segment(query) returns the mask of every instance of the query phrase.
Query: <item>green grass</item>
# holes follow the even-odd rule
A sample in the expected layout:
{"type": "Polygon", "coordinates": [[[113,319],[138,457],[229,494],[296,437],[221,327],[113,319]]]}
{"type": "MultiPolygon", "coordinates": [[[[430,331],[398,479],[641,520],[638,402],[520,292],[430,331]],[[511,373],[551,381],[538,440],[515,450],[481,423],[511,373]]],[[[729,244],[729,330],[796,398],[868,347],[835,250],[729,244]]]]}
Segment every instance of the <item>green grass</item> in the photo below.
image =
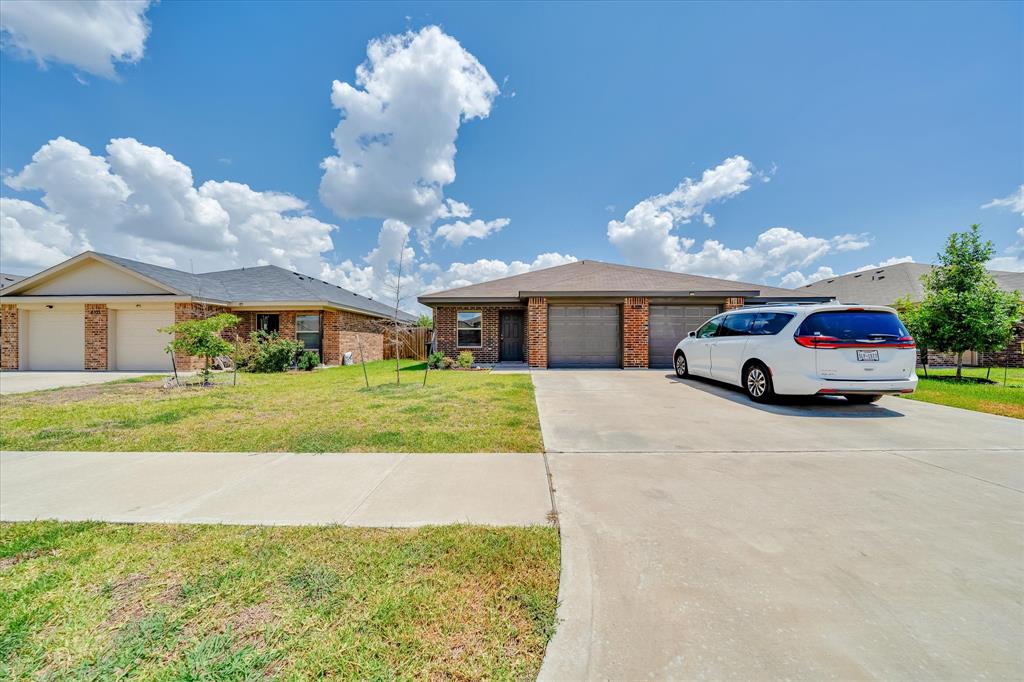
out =
{"type": "MultiPolygon", "coordinates": [[[[918,369],[919,383],[916,392],[905,397],[910,399],[1024,419],[1024,369],[1012,368],[1007,370],[1007,384],[1003,385],[1003,368],[993,368],[989,378],[999,383],[993,384],[961,383],[951,381],[925,377],[922,370],[918,369]]],[[[963,368],[964,377],[985,377],[987,371],[983,368],[963,368]]],[[[928,373],[931,377],[942,376],[949,377],[955,375],[955,369],[929,369],[928,373]]]]}
{"type": "Polygon", "coordinates": [[[329,678],[359,680],[426,679],[533,679],[554,628],[559,565],[557,529],[547,527],[505,528],[450,526],[410,530],[341,528],[138,525],[34,522],[0,524],[0,678],[18,680],[228,680],[329,678]]]}
{"type": "Polygon", "coordinates": [[[193,451],[278,451],[311,452],[383,451],[400,452],[539,452],[543,448],[532,383],[528,375],[493,374],[489,372],[436,371],[429,374],[427,386],[422,387],[423,363],[403,360],[402,385],[394,385],[394,361],[368,364],[371,388],[365,388],[361,366],[330,368],[313,372],[262,375],[239,373],[237,386],[223,385],[212,388],[164,389],[160,379],[69,388],[2,397],[0,401],[0,450],[193,451]]]}

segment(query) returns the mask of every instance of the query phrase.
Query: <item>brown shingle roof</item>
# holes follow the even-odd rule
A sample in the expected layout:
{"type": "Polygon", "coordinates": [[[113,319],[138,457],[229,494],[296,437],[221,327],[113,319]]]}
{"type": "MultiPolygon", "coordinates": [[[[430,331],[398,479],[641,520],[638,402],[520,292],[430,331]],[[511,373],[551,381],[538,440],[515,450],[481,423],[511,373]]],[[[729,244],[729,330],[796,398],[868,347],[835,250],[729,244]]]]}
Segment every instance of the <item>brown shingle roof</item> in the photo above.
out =
{"type": "Polygon", "coordinates": [[[418,300],[425,304],[453,301],[487,301],[516,300],[533,295],[558,296],[607,296],[616,295],[675,296],[702,295],[788,298],[814,296],[818,295],[769,286],[668,271],[615,264],[592,260],[584,260],[490,281],[423,295],[418,300]]]}
{"type": "MultiPolygon", "coordinates": [[[[813,294],[834,296],[842,303],[859,303],[873,305],[891,305],[901,298],[908,296],[914,301],[921,301],[924,296],[924,287],[920,277],[930,272],[934,265],[908,262],[848,274],[825,279],[805,286],[797,291],[813,294]]],[[[990,271],[999,287],[1006,291],[1024,290],[1024,273],[1000,271],[990,271]]]]}

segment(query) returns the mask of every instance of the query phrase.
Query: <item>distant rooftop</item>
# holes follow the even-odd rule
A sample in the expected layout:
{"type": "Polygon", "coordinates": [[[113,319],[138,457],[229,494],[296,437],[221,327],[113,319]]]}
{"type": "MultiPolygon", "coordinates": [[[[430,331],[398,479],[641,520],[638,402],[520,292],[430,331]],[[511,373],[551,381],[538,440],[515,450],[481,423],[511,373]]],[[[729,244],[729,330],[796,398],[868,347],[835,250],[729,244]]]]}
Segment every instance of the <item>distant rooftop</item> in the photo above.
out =
{"type": "MultiPolygon", "coordinates": [[[[814,294],[835,296],[840,302],[879,305],[891,305],[901,298],[908,296],[914,301],[921,301],[924,296],[924,287],[921,277],[934,269],[934,265],[909,262],[905,262],[824,279],[801,287],[798,291],[814,294]]],[[[1024,273],[1000,271],[990,271],[999,287],[1007,291],[1018,290],[1024,291],[1024,273]]]]}
{"type": "Polygon", "coordinates": [[[0,289],[10,285],[19,281],[25,278],[25,276],[8,274],[4,273],[0,273],[0,289]]]}
{"type": "Polygon", "coordinates": [[[555,296],[559,295],[578,296],[620,295],[675,296],[702,295],[782,299],[818,296],[817,294],[763,285],[662,270],[616,264],[593,260],[583,260],[472,285],[427,294],[419,297],[420,302],[426,304],[448,301],[471,300],[516,300],[532,295],[555,296]]]}

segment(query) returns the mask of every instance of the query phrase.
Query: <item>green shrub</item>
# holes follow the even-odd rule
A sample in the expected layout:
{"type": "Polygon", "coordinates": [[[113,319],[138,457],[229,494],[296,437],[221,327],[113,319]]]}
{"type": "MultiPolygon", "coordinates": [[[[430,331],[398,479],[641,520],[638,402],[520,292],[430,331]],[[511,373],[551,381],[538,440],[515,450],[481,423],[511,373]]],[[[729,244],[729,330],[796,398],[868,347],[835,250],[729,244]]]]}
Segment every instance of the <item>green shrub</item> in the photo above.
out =
{"type": "Polygon", "coordinates": [[[473,366],[474,362],[474,357],[471,351],[463,351],[459,353],[457,363],[462,368],[469,368],[473,366]]]}
{"type": "Polygon", "coordinates": [[[307,350],[302,352],[297,361],[297,365],[298,369],[306,371],[311,371],[320,365],[320,359],[318,354],[313,351],[307,350]]]}
{"type": "Polygon", "coordinates": [[[237,369],[244,371],[250,369],[259,351],[259,346],[254,340],[249,339],[237,338],[234,347],[231,357],[237,369]]]}
{"type": "Polygon", "coordinates": [[[453,369],[456,365],[456,361],[449,357],[445,356],[442,360],[440,369],[453,369]]]}
{"type": "Polygon", "coordinates": [[[428,356],[428,366],[432,369],[437,369],[441,368],[443,362],[445,357],[444,353],[439,351],[435,351],[428,356]]]}
{"type": "Polygon", "coordinates": [[[282,372],[289,368],[303,349],[302,344],[293,340],[280,338],[276,332],[269,333],[260,331],[254,331],[249,339],[258,347],[247,368],[250,372],[265,373],[282,372]]]}

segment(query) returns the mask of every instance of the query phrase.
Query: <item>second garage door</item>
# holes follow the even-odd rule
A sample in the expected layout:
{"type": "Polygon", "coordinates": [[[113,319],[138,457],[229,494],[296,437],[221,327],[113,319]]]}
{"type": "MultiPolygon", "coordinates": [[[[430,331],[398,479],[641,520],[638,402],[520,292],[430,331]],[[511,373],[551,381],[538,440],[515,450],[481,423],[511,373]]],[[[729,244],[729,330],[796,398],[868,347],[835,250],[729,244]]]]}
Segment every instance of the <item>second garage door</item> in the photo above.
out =
{"type": "Polygon", "coordinates": [[[705,320],[719,313],[719,308],[715,306],[675,305],[651,305],[649,317],[649,367],[654,368],[671,368],[673,364],[673,352],[678,343],[692,331],[696,330],[705,320]]]}
{"type": "Polygon", "coordinates": [[[174,324],[174,314],[171,308],[160,310],[117,310],[115,318],[114,351],[115,365],[118,370],[171,370],[171,358],[164,350],[172,337],[156,330],[174,324]]]}
{"type": "Polygon", "coordinates": [[[622,338],[619,307],[615,305],[553,305],[549,307],[548,324],[548,363],[550,367],[619,367],[621,363],[621,342],[622,338]]]}

